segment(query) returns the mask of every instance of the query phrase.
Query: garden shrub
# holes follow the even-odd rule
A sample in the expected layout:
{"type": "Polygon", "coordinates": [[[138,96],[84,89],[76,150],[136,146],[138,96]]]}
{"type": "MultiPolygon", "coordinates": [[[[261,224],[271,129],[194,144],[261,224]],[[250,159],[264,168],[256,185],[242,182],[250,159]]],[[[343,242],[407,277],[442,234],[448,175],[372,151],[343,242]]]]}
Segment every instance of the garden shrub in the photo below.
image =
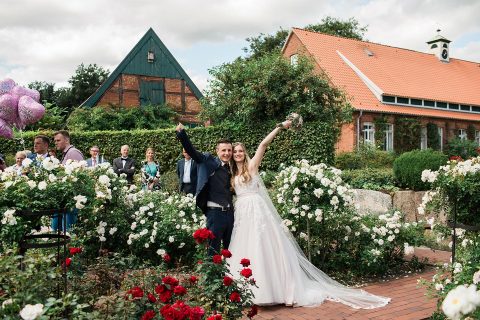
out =
{"type": "Polygon", "coordinates": [[[399,187],[418,191],[421,190],[427,190],[430,186],[428,182],[425,182],[421,180],[423,170],[429,169],[432,170],[436,170],[447,162],[447,156],[440,152],[429,149],[425,150],[416,150],[404,153],[395,160],[393,166],[393,172],[396,180],[399,187]]]}
{"type": "Polygon", "coordinates": [[[345,182],[349,184],[352,188],[359,189],[366,189],[382,191],[393,191],[397,189],[395,185],[395,180],[392,169],[388,168],[363,168],[365,169],[347,170],[342,171],[342,177],[345,182]]]}
{"type": "Polygon", "coordinates": [[[474,141],[465,139],[461,139],[457,137],[449,141],[447,147],[447,153],[449,157],[459,157],[463,159],[468,159],[474,157],[478,155],[480,150],[478,144],[474,141]]]}
{"type": "Polygon", "coordinates": [[[379,168],[392,167],[395,156],[394,152],[383,151],[377,150],[375,147],[368,144],[362,144],[358,150],[351,152],[347,152],[336,155],[335,160],[335,166],[341,170],[350,169],[375,168],[379,168]]]}

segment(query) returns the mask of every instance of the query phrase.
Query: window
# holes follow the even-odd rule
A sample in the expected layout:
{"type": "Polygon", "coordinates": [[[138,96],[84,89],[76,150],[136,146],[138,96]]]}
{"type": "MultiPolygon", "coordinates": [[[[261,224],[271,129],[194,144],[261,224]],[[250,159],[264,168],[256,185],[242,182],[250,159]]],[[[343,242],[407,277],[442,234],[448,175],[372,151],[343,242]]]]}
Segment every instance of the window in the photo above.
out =
{"type": "Polygon", "coordinates": [[[422,106],[422,100],[418,99],[412,99],[410,100],[412,105],[417,105],[422,106]]]}
{"type": "Polygon", "coordinates": [[[459,135],[458,137],[462,140],[466,140],[467,138],[467,134],[466,129],[459,129],[459,135]]]}
{"type": "Polygon", "coordinates": [[[385,140],[384,147],[386,151],[393,151],[393,124],[386,124],[385,133],[385,140]]]}
{"type": "Polygon", "coordinates": [[[434,101],[424,100],[424,106],[433,107],[435,106],[435,102],[434,101]]]}
{"type": "Polygon", "coordinates": [[[421,140],[420,149],[422,150],[427,149],[427,129],[426,127],[422,127],[421,130],[421,140]]]}
{"type": "Polygon", "coordinates": [[[363,123],[363,133],[364,143],[369,143],[373,144],[375,143],[374,132],[375,134],[374,128],[374,124],[369,122],[365,122],[367,123],[363,123]]]}
{"type": "Polygon", "coordinates": [[[439,127],[438,126],[438,131],[439,141],[440,151],[443,151],[443,128],[439,127]]]}
{"type": "Polygon", "coordinates": [[[476,142],[479,147],[480,145],[480,131],[477,131],[476,129],[475,134],[475,142],[476,142]]]}
{"type": "Polygon", "coordinates": [[[298,63],[298,55],[296,54],[294,54],[290,56],[290,61],[291,65],[296,66],[298,63]]]}
{"type": "Polygon", "coordinates": [[[437,108],[447,108],[447,103],[441,102],[437,102],[437,108]]]}
{"type": "Polygon", "coordinates": [[[397,103],[402,104],[409,104],[409,98],[397,97],[397,103]]]}

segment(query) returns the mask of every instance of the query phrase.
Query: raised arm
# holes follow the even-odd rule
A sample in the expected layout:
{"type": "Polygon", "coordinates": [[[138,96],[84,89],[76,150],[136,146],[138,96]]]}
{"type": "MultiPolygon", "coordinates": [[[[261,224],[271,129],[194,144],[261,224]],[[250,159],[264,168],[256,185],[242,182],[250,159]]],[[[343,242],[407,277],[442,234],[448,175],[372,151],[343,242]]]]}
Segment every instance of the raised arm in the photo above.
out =
{"type": "Polygon", "coordinates": [[[264,156],[266,150],[277,134],[284,128],[289,128],[291,124],[291,121],[287,120],[282,123],[282,126],[278,126],[269,133],[262,141],[259,145],[254,156],[251,160],[249,164],[249,168],[248,168],[251,173],[255,173],[258,172],[258,169],[264,156]]]}
{"type": "Polygon", "coordinates": [[[184,129],[184,126],[180,123],[179,123],[176,128],[177,136],[186,152],[190,155],[190,157],[199,163],[203,162],[205,158],[205,156],[200,152],[195,149],[187,135],[184,129]]]}

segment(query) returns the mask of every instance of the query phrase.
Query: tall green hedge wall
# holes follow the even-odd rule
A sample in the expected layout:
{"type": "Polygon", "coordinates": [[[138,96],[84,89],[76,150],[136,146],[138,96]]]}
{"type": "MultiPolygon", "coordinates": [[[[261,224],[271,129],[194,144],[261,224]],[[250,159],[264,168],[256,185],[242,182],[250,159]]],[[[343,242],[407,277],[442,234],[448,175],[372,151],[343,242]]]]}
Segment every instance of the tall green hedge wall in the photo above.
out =
{"type": "MultiPolygon", "coordinates": [[[[176,139],[175,130],[173,129],[118,131],[70,132],[72,144],[84,153],[85,158],[90,157],[89,148],[93,145],[98,145],[106,159],[110,160],[119,156],[120,147],[127,143],[130,147],[130,155],[138,161],[145,159],[145,151],[147,147],[153,147],[156,152],[156,158],[159,162],[163,172],[174,170],[176,162],[181,156],[181,143],[176,139]]],[[[308,123],[299,131],[282,131],[275,139],[267,151],[261,169],[277,170],[281,163],[290,164],[295,160],[304,158],[317,163],[321,161],[332,165],[334,157],[334,146],[339,130],[324,123],[308,123]]],[[[252,156],[261,140],[275,127],[272,125],[253,128],[216,126],[186,129],[196,149],[200,150],[215,153],[216,140],[223,137],[242,142],[246,145],[250,155],[252,156]]],[[[16,151],[23,149],[20,142],[20,137],[13,140],[7,140],[0,138],[0,152],[9,155],[14,155],[16,151]]],[[[33,138],[40,132],[27,132],[23,134],[26,149],[33,150],[33,138]]],[[[53,132],[41,132],[51,137],[53,132]]]]}

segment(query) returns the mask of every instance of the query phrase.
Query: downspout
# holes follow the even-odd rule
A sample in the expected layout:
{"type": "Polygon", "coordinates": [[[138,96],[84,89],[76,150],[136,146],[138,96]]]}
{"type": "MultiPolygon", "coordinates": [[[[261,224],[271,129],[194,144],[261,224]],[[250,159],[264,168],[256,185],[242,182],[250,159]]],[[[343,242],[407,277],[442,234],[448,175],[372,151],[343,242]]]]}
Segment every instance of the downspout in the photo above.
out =
{"type": "Polygon", "coordinates": [[[363,110],[360,110],[359,116],[357,118],[357,143],[356,147],[357,151],[359,150],[360,142],[360,118],[361,118],[363,114],[363,110]]]}

